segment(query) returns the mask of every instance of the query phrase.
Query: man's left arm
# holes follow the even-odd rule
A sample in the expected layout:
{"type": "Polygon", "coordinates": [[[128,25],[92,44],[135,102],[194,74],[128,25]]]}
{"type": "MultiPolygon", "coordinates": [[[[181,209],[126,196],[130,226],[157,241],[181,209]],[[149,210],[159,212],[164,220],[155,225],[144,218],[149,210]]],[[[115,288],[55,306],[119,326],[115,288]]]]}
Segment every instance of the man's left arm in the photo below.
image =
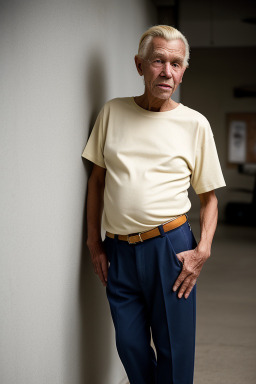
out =
{"type": "Polygon", "coordinates": [[[198,195],[200,199],[201,208],[200,209],[200,223],[201,235],[199,243],[195,249],[183,252],[177,254],[178,259],[184,264],[182,270],[173,286],[173,290],[175,291],[179,288],[178,298],[182,298],[183,294],[186,299],[188,297],[202,269],[203,265],[210,256],[213,237],[216,229],[218,216],[218,202],[214,190],[204,193],[198,195]]]}

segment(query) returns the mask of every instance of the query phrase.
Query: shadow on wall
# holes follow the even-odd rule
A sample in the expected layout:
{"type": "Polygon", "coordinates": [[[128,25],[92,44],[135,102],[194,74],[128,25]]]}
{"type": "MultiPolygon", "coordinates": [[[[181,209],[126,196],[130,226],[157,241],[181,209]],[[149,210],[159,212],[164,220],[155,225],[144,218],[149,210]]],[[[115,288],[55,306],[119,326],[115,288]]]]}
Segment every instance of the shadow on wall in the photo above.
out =
{"type": "MultiPolygon", "coordinates": [[[[79,293],[81,322],[80,343],[80,363],[81,371],[80,376],[81,384],[101,384],[107,380],[110,363],[111,355],[110,350],[111,341],[110,338],[111,330],[110,313],[104,287],[98,277],[95,273],[90,260],[90,256],[86,244],[86,236],[87,232],[86,223],[86,199],[85,199],[83,227],[82,232],[81,259],[80,270],[79,293]]],[[[86,92],[85,99],[91,104],[86,106],[86,110],[90,111],[89,128],[90,133],[98,113],[105,101],[106,91],[106,84],[103,63],[105,63],[99,52],[87,56],[91,58],[85,76],[85,88],[86,92]]],[[[87,179],[91,173],[92,165],[87,160],[83,160],[87,179]]]]}

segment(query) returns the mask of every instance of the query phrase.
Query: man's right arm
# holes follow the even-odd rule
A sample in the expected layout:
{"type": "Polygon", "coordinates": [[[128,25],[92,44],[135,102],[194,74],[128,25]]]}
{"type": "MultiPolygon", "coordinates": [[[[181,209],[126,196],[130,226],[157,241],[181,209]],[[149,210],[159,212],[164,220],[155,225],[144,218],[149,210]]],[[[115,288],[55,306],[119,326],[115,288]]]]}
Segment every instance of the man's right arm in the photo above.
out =
{"type": "Polygon", "coordinates": [[[97,273],[104,286],[106,286],[108,270],[108,262],[107,257],[104,250],[102,241],[101,236],[101,221],[103,209],[103,200],[105,184],[105,179],[106,169],[94,164],[94,166],[90,177],[88,181],[87,208],[87,226],[88,232],[87,241],[87,245],[89,249],[95,273],[97,273]]]}

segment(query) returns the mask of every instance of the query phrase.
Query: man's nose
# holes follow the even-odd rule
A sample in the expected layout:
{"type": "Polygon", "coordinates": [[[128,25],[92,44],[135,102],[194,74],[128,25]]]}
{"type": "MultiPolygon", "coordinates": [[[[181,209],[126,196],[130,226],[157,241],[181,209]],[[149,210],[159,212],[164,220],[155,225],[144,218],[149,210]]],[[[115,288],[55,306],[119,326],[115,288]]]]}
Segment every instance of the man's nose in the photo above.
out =
{"type": "Polygon", "coordinates": [[[172,68],[171,64],[167,62],[167,63],[164,64],[162,71],[162,73],[165,77],[170,78],[172,77],[172,68]]]}

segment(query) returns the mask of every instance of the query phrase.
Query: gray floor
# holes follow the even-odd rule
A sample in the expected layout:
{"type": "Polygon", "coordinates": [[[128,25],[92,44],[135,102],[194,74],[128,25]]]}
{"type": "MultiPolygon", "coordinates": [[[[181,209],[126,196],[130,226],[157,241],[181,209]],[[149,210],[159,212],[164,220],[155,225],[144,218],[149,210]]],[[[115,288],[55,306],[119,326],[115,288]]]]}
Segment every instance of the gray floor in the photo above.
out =
{"type": "MultiPolygon", "coordinates": [[[[256,277],[256,228],[231,226],[219,224],[215,237],[211,257],[204,266],[197,283],[197,334],[195,374],[194,384],[256,384],[256,277]]],[[[199,234],[199,228],[191,222],[195,235],[199,234]]]]}

